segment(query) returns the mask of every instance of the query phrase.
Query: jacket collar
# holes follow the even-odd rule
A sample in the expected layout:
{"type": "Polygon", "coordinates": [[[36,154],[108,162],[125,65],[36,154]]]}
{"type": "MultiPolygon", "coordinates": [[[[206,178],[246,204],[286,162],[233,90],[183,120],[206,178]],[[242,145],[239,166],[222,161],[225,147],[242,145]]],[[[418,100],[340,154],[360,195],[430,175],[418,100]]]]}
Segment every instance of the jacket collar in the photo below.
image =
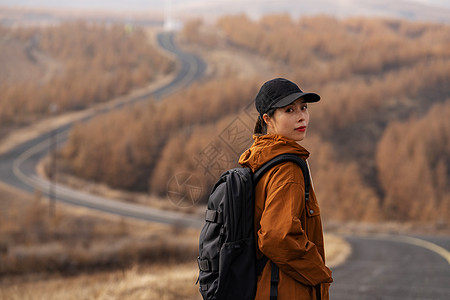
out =
{"type": "Polygon", "coordinates": [[[309,156],[309,152],[296,142],[279,135],[269,134],[264,135],[253,135],[254,142],[252,146],[241,155],[239,162],[242,166],[251,168],[253,172],[265,163],[275,157],[281,154],[288,153],[296,154],[306,160],[309,156]]]}

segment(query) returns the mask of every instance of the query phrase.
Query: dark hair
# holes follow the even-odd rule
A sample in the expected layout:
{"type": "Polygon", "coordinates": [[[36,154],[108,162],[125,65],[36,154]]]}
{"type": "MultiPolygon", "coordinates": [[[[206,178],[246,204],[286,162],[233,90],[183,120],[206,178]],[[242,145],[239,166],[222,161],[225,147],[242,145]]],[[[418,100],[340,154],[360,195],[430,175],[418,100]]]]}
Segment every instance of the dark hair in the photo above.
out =
{"type": "MultiPolygon", "coordinates": [[[[260,114],[257,118],[256,123],[254,129],[254,134],[266,134],[267,132],[267,125],[265,121],[263,119],[261,115],[260,114]]],[[[266,112],[267,115],[272,118],[277,108],[271,108],[273,109],[268,109],[270,110],[266,112]]]]}

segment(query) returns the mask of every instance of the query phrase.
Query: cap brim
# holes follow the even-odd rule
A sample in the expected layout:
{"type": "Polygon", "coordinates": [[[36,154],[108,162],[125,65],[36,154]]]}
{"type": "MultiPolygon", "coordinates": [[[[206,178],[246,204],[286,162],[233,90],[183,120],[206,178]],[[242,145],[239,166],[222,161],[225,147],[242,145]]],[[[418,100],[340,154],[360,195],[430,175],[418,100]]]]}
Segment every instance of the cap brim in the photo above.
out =
{"type": "Polygon", "coordinates": [[[286,106],[290,104],[300,98],[303,98],[305,102],[311,103],[313,102],[317,102],[320,100],[320,96],[318,94],[314,93],[308,93],[298,92],[289,95],[278,101],[273,105],[270,107],[277,108],[278,108],[286,106]]]}

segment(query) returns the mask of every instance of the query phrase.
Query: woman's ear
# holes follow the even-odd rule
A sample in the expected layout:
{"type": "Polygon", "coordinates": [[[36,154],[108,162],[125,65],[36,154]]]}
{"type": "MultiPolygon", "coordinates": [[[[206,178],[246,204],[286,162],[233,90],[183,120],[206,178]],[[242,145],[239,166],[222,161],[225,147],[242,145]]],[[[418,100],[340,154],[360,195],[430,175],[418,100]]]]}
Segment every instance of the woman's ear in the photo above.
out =
{"type": "Polygon", "coordinates": [[[268,114],[263,114],[263,119],[267,126],[267,127],[271,126],[272,119],[271,118],[268,114]]]}
{"type": "Polygon", "coordinates": [[[270,119],[269,115],[268,114],[264,114],[263,117],[264,122],[268,125],[269,125],[270,119]]]}

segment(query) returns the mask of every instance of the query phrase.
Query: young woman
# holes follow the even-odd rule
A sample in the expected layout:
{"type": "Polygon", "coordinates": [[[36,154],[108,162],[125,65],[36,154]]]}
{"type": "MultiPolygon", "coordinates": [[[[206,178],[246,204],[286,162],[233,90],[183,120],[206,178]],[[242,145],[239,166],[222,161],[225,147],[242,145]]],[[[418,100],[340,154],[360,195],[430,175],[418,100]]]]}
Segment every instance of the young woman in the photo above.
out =
{"type": "MultiPolygon", "coordinates": [[[[262,176],[255,189],[255,228],[258,258],[266,256],[271,262],[266,264],[258,280],[256,299],[270,299],[271,291],[272,264],[275,263],[274,272],[278,268],[278,278],[277,290],[278,300],[313,299],[329,299],[328,286],[332,282],[331,271],[325,264],[323,234],[319,207],[311,185],[310,190],[310,200],[305,204],[305,191],[303,174],[301,168],[293,162],[284,162],[274,167],[262,176]]],[[[264,83],[255,99],[255,104],[259,114],[255,128],[254,143],[240,158],[239,163],[255,171],[266,162],[282,153],[293,153],[306,160],[310,153],[299,144],[306,136],[309,120],[308,103],[320,101],[320,96],[314,93],[303,93],[296,84],[283,78],[277,78],[264,83]]]]}

